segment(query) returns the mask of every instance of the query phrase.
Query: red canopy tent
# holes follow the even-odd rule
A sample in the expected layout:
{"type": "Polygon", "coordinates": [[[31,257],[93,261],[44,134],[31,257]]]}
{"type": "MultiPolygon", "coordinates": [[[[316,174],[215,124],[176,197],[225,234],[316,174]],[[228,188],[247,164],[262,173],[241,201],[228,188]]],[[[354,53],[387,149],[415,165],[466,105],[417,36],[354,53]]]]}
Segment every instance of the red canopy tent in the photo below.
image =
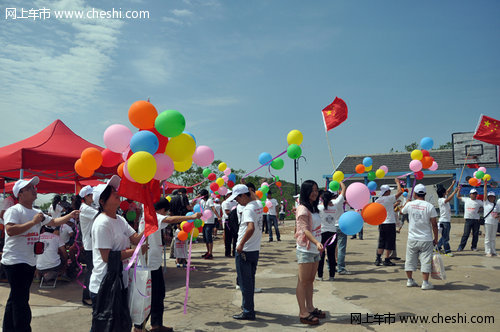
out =
{"type": "MultiPolygon", "coordinates": [[[[104,183],[104,182],[97,180],[72,181],[66,180],[57,180],[41,179],[37,186],[37,192],[42,194],[51,193],[56,193],[60,194],[71,193],[73,192],[78,193],[81,188],[87,185],[94,186],[104,183]]],[[[12,193],[12,189],[15,183],[14,181],[9,183],[5,184],[5,192],[12,193]]]]}

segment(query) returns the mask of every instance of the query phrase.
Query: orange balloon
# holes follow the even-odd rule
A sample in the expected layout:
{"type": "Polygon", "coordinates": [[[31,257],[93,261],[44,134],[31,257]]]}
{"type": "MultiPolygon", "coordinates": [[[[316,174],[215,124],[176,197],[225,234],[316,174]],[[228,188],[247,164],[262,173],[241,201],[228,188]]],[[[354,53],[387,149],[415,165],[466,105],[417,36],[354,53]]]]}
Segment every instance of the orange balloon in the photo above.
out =
{"type": "Polygon", "coordinates": [[[122,162],[117,168],[117,172],[120,177],[123,178],[124,175],[123,170],[125,163],[126,162],[122,162]]]}
{"type": "Polygon", "coordinates": [[[387,212],[385,208],[382,204],[373,202],[367,205],[363,208],[361,213],[363,220],[367,223],[371,225],[379,225],[384,222],[387,217],[387,212]]]}
{"type": "Polygon", "coordinates": [[[184,241],[187,240],[188,236],[188,235],[189,234],[184,231],[180,231],[177,236],[180,241],[184,241]]]}
{"type": "Polygon", "coordinates": [[[282,185],[283,184],[279,181],[275,183],[277,187],[281,187],[282,185]]]}
{"type": "Polygon", "coordinates": [[[429,169],[427,168],[431,167],[434,160],[435,159],[429,156],[426,156],[421,159],[422,164],[422,168],[429,169]]]}
{"type": "Polygon", "coordinates": [[[269,210],[267,206],[264,206],[263,208],[263,212],[265,213],[269,212],[267,211],[269,210]]]}
{"type": "Polygon", "coordinates": [[[88,177],[92,176],[94,172],[93,170],[89,170],[83,163],[81,159],[78,159],[75,163],[74,168],[78,175],[79,175],[82,177],[88,177]]]}
{"type": "Polygon", "coordinates": [[[101,166],[103,159],[101,152],[96,148],[92,147],[90,147],[82,151],[81,156],[81,160],[86,168],[90,170],[95,170],[101,166]]]}
{"type": "Polygon", "coordinates": [[[356,173],[361,174],[365,172],[365,166],[363,164],[360,164],[356,165],[355,169],[356,173]]]}
{"type": "Polygon", "coordinates": [[[263,192],[259,190],[258,190],[255,192],[256,194],[259,198],[260,200],[263,196],[263,192]]]}
{"type": "Polygon", "coordinates": [[[469,179],[468,183],[472,186],[478,186],[479,182],[478,179],[477,179],[473,177],[469,179]]]}
{"type": "Polygon", "coordinates": [[[154,128],[155,120],[158,115],[156,108],[150,103],[146,101],[141,100],[133,103],[129,109],[128,114],[129,119],[132,124],[136,127],[140,129],[147,129],[154,128]]]}

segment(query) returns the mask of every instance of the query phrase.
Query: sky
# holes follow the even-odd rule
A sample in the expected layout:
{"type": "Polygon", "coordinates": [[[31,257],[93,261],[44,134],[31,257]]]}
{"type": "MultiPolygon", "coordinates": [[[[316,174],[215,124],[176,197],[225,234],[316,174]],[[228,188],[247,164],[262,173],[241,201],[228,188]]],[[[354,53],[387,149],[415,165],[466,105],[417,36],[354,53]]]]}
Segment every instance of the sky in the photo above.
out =
{"type": "MultiPolygon", "coordinates": [[[[186,130],[194,134],[198,145],[208,145],[215,151],[215,158],[226,162],[229,167],[250,171],[258,167],[258,155],[265,151],[275,156],[287,148],[286,134],[293,129],[300,130],[304,137],[298,173],[299,182],[309,179],[324,183],[323,175],[332,173],[333,168],[326,139],[332,146],[334,164],[338,165],[346,155],[385,153],[392,149],[403,151],[405,145],[428,136],[438,145],[451,141],[452,132],[474,132],[481,113],[500,119],[500,2],[493,0],[463,1],[301,0],[180,0],[86,1],[82,0],[32,1],[0,0],[0,90],[1,129],[0,146],[8,145],[37,133],[59,118],[76,133],[91,142],[103,146],[103,133],[109,125],[119,123],[133,128],[128,119],[128,109],[134,101],[149,99],[158,110],[176,109],[186,118],[186,130]],[[55,17],[56,10],[113,11],[149,11],[148,19],[64,19],[55,17]],[[347,103],[349,115],[345,123],[325,134],[321,112],[337,95],[347,103]],[[16,8],[19,17],[23,10],[47,8],[51,18],[13,18],[6,15],[7,8],[16,8]]],[[[293,183],[293,161],[285,156],[285,168],[272,173],[293,183]]],[[[268,175],[263,169],[255,174],[268,175]]]]}

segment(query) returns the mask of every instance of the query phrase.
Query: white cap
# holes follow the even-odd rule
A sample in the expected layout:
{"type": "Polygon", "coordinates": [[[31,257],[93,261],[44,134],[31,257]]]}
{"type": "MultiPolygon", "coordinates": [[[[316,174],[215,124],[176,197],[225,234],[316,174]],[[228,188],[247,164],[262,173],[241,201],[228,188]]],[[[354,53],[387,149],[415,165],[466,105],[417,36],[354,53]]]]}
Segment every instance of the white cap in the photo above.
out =
{"type": "Polygon", "coordinates": [[[417,184],[414,189],[414,192],[417,194],[426,194],[426,187],[422,184],[417,184]]]}
{"type": "Polygon", "coordinates": [[[495,192],[490,191],[490,192],[487,193],[487,196],[496,196],[495,192]]]}
{"type": "Polygon", "coordinates": [[[300,196],[300,194],[295,195],[292,197],[296,198],[299,198],[300,196]]]}
{"type": "Polygon", "coordinates": [[[21,179],[17,181],[16,182],[13,187],[13,193],[16,198],[17,198],[20,190],[29,185],[32,184],[36,186],[39,182],[40,181],[38,177],[36,176],[30,179],[21,179]]]}
{"type": "Polygon", "coordinates": [[[470,190],[469,194],[477,193],[477,190],[474,188],[470,190]]]}
{"type": "Polygon", "coordinates": [[[82,198],[86,197],[88,195],[93,193],[93,188],[89,185],[87,185],[80,190],[79,195],[82,198]]]}
{"type": "Polygon", "coordinates": [[[229,196],[228,201],[232,201],[233,200],[238,196],[249,192],[249,190],[247,186],[243,184],[236,184],[232,189],[232,193],[230,197],[229,196]]]}
{"type": "Polygon", "coordinates": [[[388,185],[382,185],[380,188],[380,196],[384,195],[386,192],[391,190],[390,186],[388,185]]]}
{"type": "Polygon", "coordinates": [[[225,196],[232,194],[232,190],[227,190],[227,192],[225,196]]]}
{"type": "Polygon", "coordinates": [[[108,186],[112,186],[115,190],[118,190],[120,183],[121,179],[118,175],[113,175],[109,181],[105,184],[100,184],[93,188],[93,200],[97,207],[99,204],[100,197],[103,192],[108,186]]]}
{"type": "Polygon", "coordinates": [[[216,199],[213,201],[218,202],[220,201],[219,198],[214,198],[216,199]]]}

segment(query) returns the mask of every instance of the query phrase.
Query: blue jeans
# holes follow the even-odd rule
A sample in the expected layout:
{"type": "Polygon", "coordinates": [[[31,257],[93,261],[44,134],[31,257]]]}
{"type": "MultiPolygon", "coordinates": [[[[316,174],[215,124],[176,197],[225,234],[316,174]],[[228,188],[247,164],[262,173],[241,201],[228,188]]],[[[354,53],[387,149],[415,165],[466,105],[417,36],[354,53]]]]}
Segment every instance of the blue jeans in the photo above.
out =
{"type": "Polygon", "coordinates": [[[444,247],[445,253],[450,253],[451,251],[449,241],[449,236],[451,228],[451,223],[449,222],[441,222],[442,234],[441,238],[439,240],[438,244],[438,248],[441,249],[441,247],[444,247]]]}
{"type": "Polygon", "coordinates": [[[255,277],[256,271],[259,255],[259,251],[255,251],[247,252],[244,251],[241,253],[236,252],[235,260],[238,280],[241,292],[242,292],[242,306],[244,314],[250,316],[255,316],[254,303],[255,277]]]}
{"type": "Polygon", "coordinates": [[[204,242],[207,243],[213,243],[213,230],[215,226],[215,224],[205,224],[203,228],[203,234],[204,242]]]}
{"type": "Polygon", "coordinates": [[[346,270],[345,267],[345,258],[347,242],[347,235],[343,233],[338,226],[337,231],[337,239],[338,249],[337,272],[340,272],[346,270]]]}
{"type": "Polygon", "coordinates": [[[479,235],[479,230],[480,226],[479,221],[478,219],[465,219],[464,230],[464,232],[460,242],[459,249],[464,249],[468,240],[471,230],[472,232],[472,238],[471,249],[476,249],[479,235]]]}
{"type": "Polygon", "coordinates": [[[267,217],[267,221],[269,236],[269,240],[273,240],[273,235],[272,230],[273,224],[276,234],[277,239],[279,242],[280,238],[280,234],[278,226],[278,221],[276,216],[272,215],[268,215],[267,217]]]}

